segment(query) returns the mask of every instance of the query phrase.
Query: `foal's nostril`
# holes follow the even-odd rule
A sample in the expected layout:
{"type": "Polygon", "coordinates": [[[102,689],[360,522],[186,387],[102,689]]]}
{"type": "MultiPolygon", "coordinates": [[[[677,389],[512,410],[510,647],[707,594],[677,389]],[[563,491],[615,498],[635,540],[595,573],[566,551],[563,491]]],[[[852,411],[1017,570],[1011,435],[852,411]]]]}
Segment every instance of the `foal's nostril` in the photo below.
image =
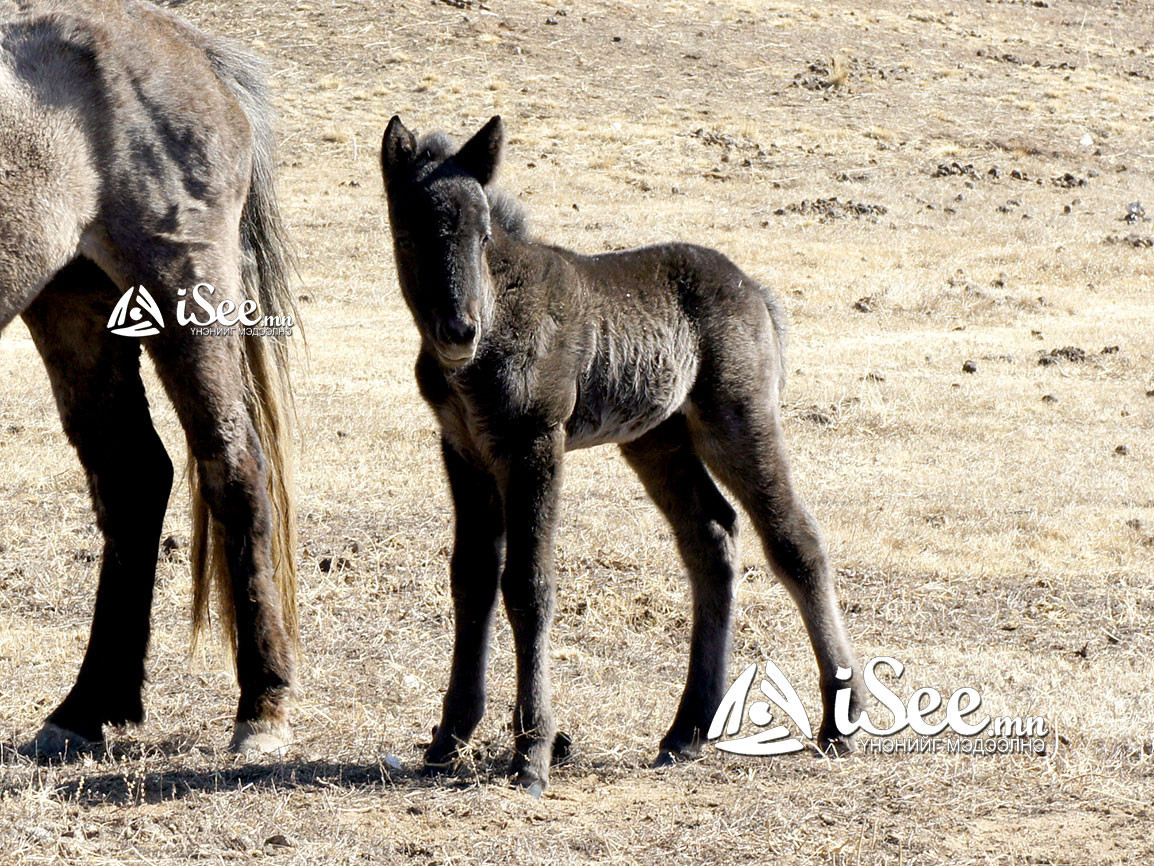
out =
{"type": "Polygon", "coordinates": [[[472,322],[459,318],[453,318],[439,323],[440,336],[443,342],[454,345],[471,344],[476,336],[476,327],[472,322]]]}

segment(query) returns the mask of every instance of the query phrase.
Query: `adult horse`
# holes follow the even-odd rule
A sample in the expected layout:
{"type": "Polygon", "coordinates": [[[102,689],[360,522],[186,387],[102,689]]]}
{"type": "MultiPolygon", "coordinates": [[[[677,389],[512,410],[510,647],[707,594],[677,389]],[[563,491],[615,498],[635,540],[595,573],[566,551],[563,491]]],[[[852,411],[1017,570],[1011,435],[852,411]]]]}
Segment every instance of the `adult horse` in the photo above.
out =
{"type": "Polygon", "coordinates": [[[180,418],[188,443],[193,519],[194,635],[205,624],[215,584],[220,619],[233,644],[240,694],[231,748],[244,753],[279,751],[291,740],[287,709],[294,679],[295,585],[293,498],[286,473],[288,390],[286,342],[239,329],[210,334],[182,324],[176,310],[198,284],[213,286],[213,303],[253,301],[265,315],[291,316],[286,261],[272,184],[273,153],[269,108],[259,63],[232,44],[201,32],[162,7],[135,0],[0,0],[0,329],[22,315],[47,368],[65,431],[85,468],[104,547],[90,639],[75,685],[25,749],[53,757],[102,741],[103,727],[143,721],[142,692],[159,537],[173,476],[172,464],[152,424],[140,374],[141,347],[147,351],[180,418]]]}
{"type": "Polygon", "coordinates": [[[793,488],[778,414],[784,375],[782,319],[772,295],[720,253],[696,245],[667,244],[588,257],[530,238],[517,203],[490,188],[504,144],[502,121],[495,117],[459,150],[439,133],[418,139],[394,116],[383,135],[382,160],[399,281],[422,338],[416,371],[420,392],[434,409],[441,427],[443,456],[456,511],[456,539],[450,568],[457,638],[441,722],[425,757],[430,769],[450,764],[484,713],[487,642],[499,592],[512,625],[517,661],[514,769],[519,783],[537,793],[545,786],[555,741],[548,666],[548,632],[554,608],[552,548],[564,451],[615,442],[671,525],[693,586],[693,627],[686,685],[673,723],[660,743],[659,764],[694,755],[703,742],[724,690],[736,556],[737,515],[711,478],[711,471],[741,501],[760,535],[769,561],[799,607],[818,662],[825,711],[818,745],[838,754],[853,746],[834,720],[838,690],[849,689],[848,719],[857,719],[863,693],[858,667],[843,627],[835,586],[816,523],[793,488]]]}

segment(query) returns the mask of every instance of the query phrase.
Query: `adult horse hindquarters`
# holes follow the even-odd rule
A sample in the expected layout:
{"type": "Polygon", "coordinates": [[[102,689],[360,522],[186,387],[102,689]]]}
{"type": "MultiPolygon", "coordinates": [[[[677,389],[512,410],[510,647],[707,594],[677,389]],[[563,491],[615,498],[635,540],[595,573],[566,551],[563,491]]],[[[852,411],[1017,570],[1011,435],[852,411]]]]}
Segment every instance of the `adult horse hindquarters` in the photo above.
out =
{"type": "Polygon", "coordinates": [[[660,745],[659,763],[697,752],[724,692],[735,562],[736,514],[712,480],[710,471],[739,498],[759,532],[770,562],[801,610],[819,665],[824,713],[818,744],[839,753],[853,746],[834,724],[835,692],[851,685],[850,719],[857,718],[861,702],[860,672],[847,638],[817,525],[793,490],[777,411],[784,371],[780,315],[770,295],[721,254],[698,246],[670,244],[588,257],[528,239],[518,205],[489,188],[504,146],[501,119],[496,117],[458,151],[438,133],[419,140],[394,116],[383,137],[382,161],[400,285],[423,339],[416,370],[420,390],[437,415],[456,516],[456,540],[450,569],[456,621],[454,655],[441,723],[425,757],[430,768],[450,763],[483,714],[487,641],[499,589],[503,597],[516,644],[515,772],[519,783],[539,791],[546,783],[554,739],[546,642],[555,603],[552,546],[564,451],[604,443],[617,443],[673,529],[691,580],[694,613],[687,681],[675,719],[660,745]],[[853,670],[850,683],[835,679],[839,667],[853,670]]]}
{"type": "Polygon", "coordinates": [[[294,674],[295,597],[295,530],[286,471],[287,346],[264,337],[201,335],[176,321],[178,298],[203,282],[215,287],[214,301],[253,299],[267,315],[282,315],[292,308],[273,191],[270,116],[258,63],[230,44],[202,33],[163,8],[134,0],[26,0],[15,13],[0,0],[0,329],[22,314],[46,365],[65,430],[85,468],[105,544],[90,640],[75,686],[26,749],[51,756],[101,740],[104,726],[143,721],[142,689],[159,534],[172,480],[172,465],[152,425],[139,370],[141,344],[148,350],[189,442],[193,505],[194,625],[204,625],[212,583],[216,582],[220,616],[234,643],[241,695],[232,747],[243,752],[280,750],[291,738],[287,715],[294,674]],[[119,295],[140,285],[154,297],[161,320],[143,340],[111,333],[108,325],[119,295]]]}

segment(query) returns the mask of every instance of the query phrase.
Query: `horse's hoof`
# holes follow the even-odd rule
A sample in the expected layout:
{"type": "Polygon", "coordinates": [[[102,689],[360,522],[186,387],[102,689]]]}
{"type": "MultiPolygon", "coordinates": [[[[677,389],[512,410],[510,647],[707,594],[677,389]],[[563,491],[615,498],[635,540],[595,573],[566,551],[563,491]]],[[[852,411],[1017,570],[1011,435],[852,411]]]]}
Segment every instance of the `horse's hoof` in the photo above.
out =
{"type": "Polygon", "coordinates": [[[64,762],[76,759],[83,755],[92,753],[104,745],[98,740],[92,740],[47,721],[32,740],[19,747],[16,751],[23,756],[45,761],[59,761],[64,762]]]}
{"type": "Polygon", "coordinates": [[[283,757],[292,742],[291,730],[287,724],[272,724],[255,721],[236,722],[233,737],[229,746],[229,751],[247,758],[251,758],[269,755],[279,758],[283,757]]]}

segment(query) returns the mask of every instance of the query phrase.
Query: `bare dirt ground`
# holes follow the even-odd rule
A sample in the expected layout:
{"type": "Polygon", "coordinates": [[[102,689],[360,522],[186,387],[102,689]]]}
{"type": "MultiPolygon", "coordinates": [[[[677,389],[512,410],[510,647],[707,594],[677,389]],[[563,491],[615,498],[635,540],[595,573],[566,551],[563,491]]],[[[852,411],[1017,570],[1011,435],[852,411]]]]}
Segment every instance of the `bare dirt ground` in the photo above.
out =
{"type": "MultiPolygon", "coordinates": [[[[1145,2],[779,2],[675,0],[635,7],[619,2],[191,1],[181,12],[270,56],[282,122],[282,193],[301,262],[302,312],[309,342],[297,372],[301,429],[303,681],[295,750],[283,763],[243,764],[223,753],[236,691],[221,652],[188,658],[188,568],[180,552],[160,564],[146,727],[111,734],[107,754],[58,768],[10,758],[0,765],[0,860],[6,863],[474,863],[1148,863],[1154,861],[1154,479],[1154,225],[1134,201],[1154,215],[1154,21],[1145,2]],[[832,763],[808,752],[779,758],[734,758],[708,747],[699,763],[663,771],[647,769],[681,692],[688,637],[686,585],[667,529],[613,449],[571,455],[559,549],[560,598],[554,635],[557,714],[576,749],[540,802],[505,785],[513,681],[508,627],[495,635],[491,702],[470,766],[456,782],[427,782],[415,774],[445,683],[452,625],[446,573],[452,523],[431,420],[411,378],[417,338],[396,287],[376,159],[381,130],[393,112],[417,128],[463,133],[501,112],[511,132],[503,184],[529,206],[539,235],[590,252],[676,238],[714,245],[777,290],[793,322],[785,420],[798,482],[825,529],[859,656],[894,655],[909,667],[898,689],[977,687],[992,714],[1043,716],[1059,735],[1045,756],[863,755],[832,763]]],[[[100,550],[79,468],[60,431],[44,373],[19,324],[0,340],[0,734],[12,744],[31,734],[73,680],[86,639],[100,550]]],[[[731,667],[774,659],[817,719],[816,670],[798,617],[747,528],[731,667]]],[[[154,387],[156,419],[174,456],[184,454],[172,412],[154,387]]],[[[174,496],[165,532],[188,539],[183,489],[174,496]]]]}

